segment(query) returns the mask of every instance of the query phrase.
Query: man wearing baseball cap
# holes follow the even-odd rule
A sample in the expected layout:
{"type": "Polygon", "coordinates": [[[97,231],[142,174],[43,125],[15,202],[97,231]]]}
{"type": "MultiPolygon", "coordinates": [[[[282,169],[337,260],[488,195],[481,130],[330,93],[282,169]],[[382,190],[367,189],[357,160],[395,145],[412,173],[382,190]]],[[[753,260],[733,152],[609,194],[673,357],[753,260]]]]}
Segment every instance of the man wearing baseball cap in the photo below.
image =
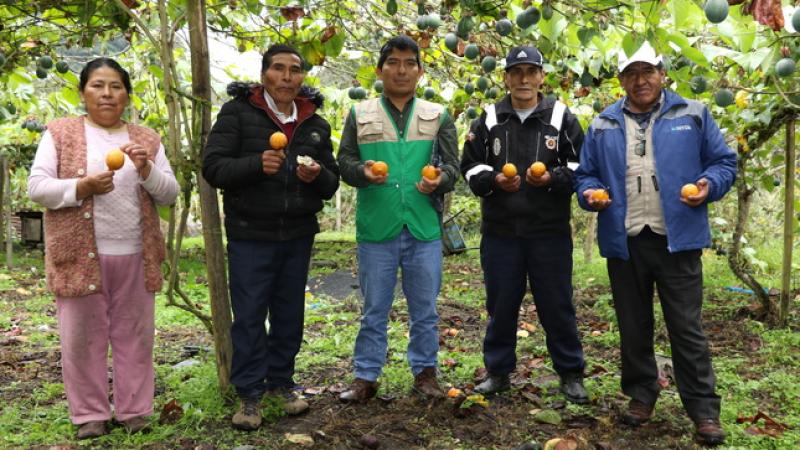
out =
{"type": "Polygon", "coordinates": [[[577,162],[584,134],[576,118],[562,102],[544,97],[539,91],[544,78],[542,54],[532,45],[512,48],[506,57],[504,80],[508,93],[500,102],[486,107],[482,115],[474,121],[464,147],[460,169],[472,192],[482,199],[482,223],[481,262],[484,274],[489,319],[483,349],[488,377],[475,388],[478,393],[493,394],[510,388],[509,374],[515,370],[517,361],[515,351],[520,306],[529,283],[538,316],[546,335],[546,343],[555,371],[560,375],[560,388],[570,402],[588,403],[588,395],[583,386],[584,359],[572,299],[572,246],[570,222],[570,206],[573,182],[573,167],[577,162]]]}
{"type": "Polygon", "coordinates": [[[727,145],[717,125],[704,105],[696,101],[685,99],[664,87],[665,75],[662,59],[646,41],[630,58],[622,52],[619,57],[619,81],[627,95],[606,109],[592,122],[582,147],[580,167],[576,172],[576,189],[580,206],[591,211],[598,211],[598,238],[601,255],[606,259],[621,340],[621,383],[623,392],[632,399],[620,420],[633,427],[650,420],[660,389],[653,345],[654,332],[653,295],[656,287],[669,334],[676,384],[684,407],[696,425],[698,441],[708,445],[723,443],[725,435],[719,422],[720,398],[715,392],[715,380],[707,340],[701,328],[702,286],[701,249],[710,245],[707,204],[722,198],[734,182],[736,174],[736,155],[727,145]],[[697,185],[696,193],[682,196],[682,188],[687,182],[697,185]],[[611,199],[592,197],[597,189],[608,189],[611,199]]]}

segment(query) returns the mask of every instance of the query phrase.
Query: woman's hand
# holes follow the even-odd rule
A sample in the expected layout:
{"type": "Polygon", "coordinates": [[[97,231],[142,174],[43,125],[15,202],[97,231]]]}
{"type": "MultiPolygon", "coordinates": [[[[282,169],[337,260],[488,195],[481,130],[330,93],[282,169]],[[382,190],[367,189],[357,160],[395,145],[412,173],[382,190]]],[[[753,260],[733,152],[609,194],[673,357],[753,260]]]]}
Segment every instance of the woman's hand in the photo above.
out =
{"type": "Polygon", "coordinates": [[[114,171],[102,171],[104,172],[95,173],[79,179],[76,188],[76,197],[78,200],[82,200],[90,196],[105,194],[111,192],[114,188],[113,179],[114,171]]]}
{"type": "Polygon", "coordinates": [[[150,156],[147,149],[140,145],[134,142],[129,142],[120,146],[120,150],[127,154],[133,163],[135,168],[139,174],[141,179],[145,180],[149,177],[150,171],[150,165],[148,162],[150,156]]]}

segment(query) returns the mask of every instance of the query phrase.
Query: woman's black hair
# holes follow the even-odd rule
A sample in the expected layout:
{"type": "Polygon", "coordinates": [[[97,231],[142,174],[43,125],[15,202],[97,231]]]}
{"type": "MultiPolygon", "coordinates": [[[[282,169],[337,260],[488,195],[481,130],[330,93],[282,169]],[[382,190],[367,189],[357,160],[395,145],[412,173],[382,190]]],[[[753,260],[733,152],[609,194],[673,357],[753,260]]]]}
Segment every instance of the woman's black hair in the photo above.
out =
{"type": "Polygon", "coordinates": [[[102,67],[108,67],[118,72],[122,80],[124,87],[129,95],[132,91],[132,87],[129,74],[118,62],[113,59],[105,57],[100,57],[88,62],[81,71],[79,81],[79,89],[82,93],[86,85],[92,72],[102,67]]]}

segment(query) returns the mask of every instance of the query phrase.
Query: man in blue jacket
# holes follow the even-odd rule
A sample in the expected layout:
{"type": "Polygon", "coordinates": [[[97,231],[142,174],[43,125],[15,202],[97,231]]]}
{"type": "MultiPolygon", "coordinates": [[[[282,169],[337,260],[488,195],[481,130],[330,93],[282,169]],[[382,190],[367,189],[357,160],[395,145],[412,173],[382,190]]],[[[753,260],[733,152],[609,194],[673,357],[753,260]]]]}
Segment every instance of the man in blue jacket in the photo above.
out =
{"type": "Polygon", "coordinates": [[[653,349],[653,302],[654,284],[657,289],[670,339],[677,386],[684,407],[696,426],[698,439],[704,444],[715,445],[723,442],[725,435],[719,422],[720,398],[715,392],[715,380],[707,340],[701,328],[702,284],[701,249],[710,245],[707,203],[721,199],[734,182],[736,174],[736,155],[726,144],[718,127],[705,106],[695,101],[685,99],[663,87],[665,76],[662,58],[646,43],[630,57],[620,54],[619,80],[627,95],[606,109],[592,122],[583,144],[575,180],[578,201],[585,210],[598,211],[598,238],[601,255],[607,258],[607,266],[621,338],[622,389],[631,399],[620,420],[631,426],[638,426],[650,419],[659,393],[658,372],[653,349]],[[681,195],[682,185],[695,183],[699,192],[685,197],[681,195]],[[598,195],[600,189],[607,190],[608,196],[598,195]]]}

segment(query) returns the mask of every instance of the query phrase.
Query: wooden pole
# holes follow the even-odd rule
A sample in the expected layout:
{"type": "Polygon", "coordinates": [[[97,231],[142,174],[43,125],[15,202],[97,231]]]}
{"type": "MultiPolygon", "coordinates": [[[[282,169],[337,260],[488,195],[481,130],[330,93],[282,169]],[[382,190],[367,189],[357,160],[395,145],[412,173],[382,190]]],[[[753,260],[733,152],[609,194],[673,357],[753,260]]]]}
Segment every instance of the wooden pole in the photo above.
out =
{"type": "Polygon", "coordinates": [[[795,121],[793,117],[786,125],[786,133],[785,156],[786,160],[784,190],[785,197],[784,204],[784,230],[783,234],[784,242],[782,270],[782,285],[780,302],[779,321],[781,325],[785,326],[788,318],[788,311],[791,294],[791,273],[793,244],[794,210],[795,172],[796,165],[795,144],[795,121]]]}
{"type": "Polygon", "coordinates": [[[5,231],[6,265],[10,270],[13,266],[13,229],[11,221],[11,205],[10,176],[8,168],[8,159],[5,155],[1,157],[2,161],[3,193],[3,206],[6,229],[5,231]]]}

